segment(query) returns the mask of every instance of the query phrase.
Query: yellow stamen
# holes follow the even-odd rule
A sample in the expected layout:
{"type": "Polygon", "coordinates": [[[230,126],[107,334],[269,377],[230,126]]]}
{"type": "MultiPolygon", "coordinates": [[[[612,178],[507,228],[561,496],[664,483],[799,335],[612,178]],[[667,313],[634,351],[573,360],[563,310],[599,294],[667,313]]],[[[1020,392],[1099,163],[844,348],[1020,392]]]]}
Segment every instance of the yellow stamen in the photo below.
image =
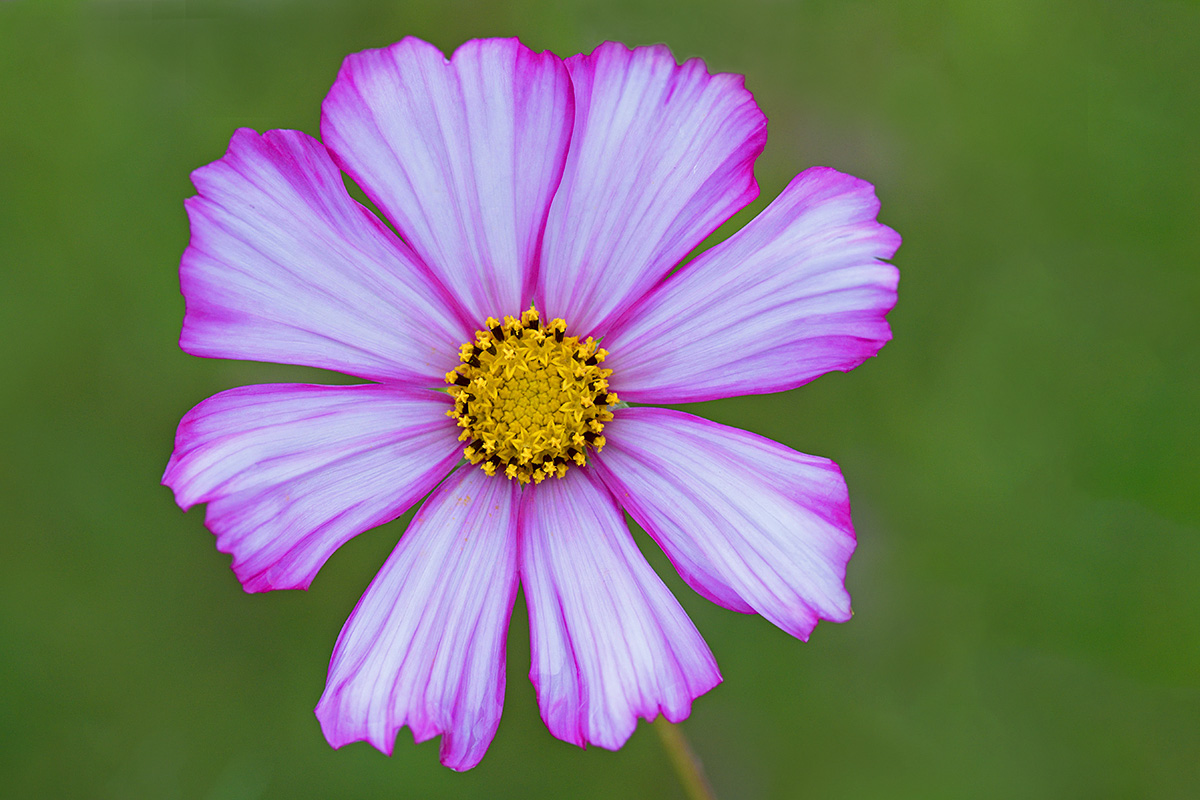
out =
{"type": "Polygon", "coordinates": [[[567,324],[560,318],[543,325],[533,306],[518,319],[506,315],[504,322],[488,317],[485,329],[476,332],[474,342],[461,345],[459,365],[445,376],[456,405],[449,413],[463,430],[459,438],[468,443],[463,454],[473,464],[480,465],[488,476],[502,474],[523,484],[565,475],[569,464],[586,465],[586,450],[604,447],[603,425],[614,417],[608,407],[619,402],[617,395],[609,390],[608,379],[612,371],[601,366],[607,354],[590,336],[584,341],[565,334],[567,324]]]}

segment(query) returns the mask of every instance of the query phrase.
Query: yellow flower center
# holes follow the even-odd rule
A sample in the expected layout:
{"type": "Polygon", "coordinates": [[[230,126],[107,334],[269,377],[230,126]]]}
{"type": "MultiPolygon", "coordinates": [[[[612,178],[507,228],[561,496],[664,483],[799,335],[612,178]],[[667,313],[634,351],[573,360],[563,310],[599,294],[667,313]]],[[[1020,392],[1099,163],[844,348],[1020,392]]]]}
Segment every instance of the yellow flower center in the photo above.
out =
{"type": "Polygon", "coordinates": [[[461,345],[461,363],[445,376],[456,405],[449,413],[463,430],[459,440],[469,442],[464,451],[465,457],[492,476],[500,472],[523,483],[564,476],[570,463],[585,465],[587,447],[599,450],[604,446],[603,425],[614,417],[608,407],[619,402],[616,394],[608,391],[607,377],[613,372],[600,366],[607,354],[590,336],[584,341],[566,334],[566,322],[557,318],[542,326],[535,307],[515,319],[507,315],[503,323],[488,317],[486,330],[477,331],[474,342],[461,345]]]}

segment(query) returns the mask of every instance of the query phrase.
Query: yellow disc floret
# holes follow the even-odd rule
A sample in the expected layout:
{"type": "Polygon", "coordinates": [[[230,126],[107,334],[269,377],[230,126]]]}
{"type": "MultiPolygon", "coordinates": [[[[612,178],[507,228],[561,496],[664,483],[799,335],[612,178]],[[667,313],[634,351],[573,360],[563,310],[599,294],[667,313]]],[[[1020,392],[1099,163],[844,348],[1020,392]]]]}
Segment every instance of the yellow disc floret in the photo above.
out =
{"type": "Polygon", "coordinates": [[[518,320],[508,315],[503,322],[488,317],[487,330],[477,331],[474,342],[461,345],[461,363],[445,376],[456,405],[449,413],[463,429],[459,439],[468,443],[463,454],[473,464],[479,464],[488,475],[502,474],[525,483],[564,476],[570,464],[585,465],[587,448],[599,450],[604,446],[603,425],[614,417],[608,407],[618,403],[617,395],[609,391],[607,379],[612,370],[600,367],[607,353],[589,336],[585,341],[566,335],[566,322],[557,318],[542,326],[536,308],[529,309],[518,320]]]}

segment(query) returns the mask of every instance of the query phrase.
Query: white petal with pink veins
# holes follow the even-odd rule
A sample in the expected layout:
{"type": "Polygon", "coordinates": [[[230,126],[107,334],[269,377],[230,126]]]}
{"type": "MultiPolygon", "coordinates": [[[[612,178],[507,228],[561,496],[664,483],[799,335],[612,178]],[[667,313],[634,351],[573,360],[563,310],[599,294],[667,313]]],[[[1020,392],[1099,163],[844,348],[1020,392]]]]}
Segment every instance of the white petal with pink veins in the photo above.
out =
{"type": "Polygon", "coordinates": [[[625,401],[659,403],[688,402],[791,389],[833,370],[849,371],[877,352],[892,337],[886,316],[896,302],[898,269],[880,259],[891,258],[901,242],[897,233],[876,221],[879,204],[871,184],[828,168],[812,168],[799,175],[761,214],[727,240],[706,251],[650,293],[617,324],[605,340],[614,389],[625,401]]]}
{"type": "Polygon", "coordinates": [[[442,734],[440,761],[455,770],[470,769],[482,759],[500,721],[505,685],[505,637],[518,586],[515,481],[488,478],[480,469],[464,467],[451,476],[424,504],[345,624],[333,654],[326,689],[315,710],[327,739],[335,748],[362,739],[390,755],[399,728],[407,724],[418,742],[442,734]]]}
{"type": "Polygon", "coordinates": [[[435,46],[411,37],[386,48],[348,55],[322,107],[321,135],[342,167],[358,183],[480,326],[489,315],[518,314],[530,298],[549,203],[562,175],[571,130],[572,108],[570,80],[561,59],[549,53],[535,53],[515,39],[468,40],[447,60],[435,46]]]}
{"type": "Polygon", "coordinates": [[[298,131],[274,130],[261,135],[244,128],[235,134],[224,157],[192,173],[199,194],[186,201],[192,236],[181,261],[180,280],[187,307],[179,345],[186,351],[199,356],[256,360],[321,367],[370,379],[422,386],[440,385],[445,371],[457,361],[457,347],[471,332],[447,294],[427,274],[417,258],[376,216],[348,196],[341,174],[320,142],[298,131]]]}
{"type": "Polygon", "coordinates": [[[679,66],[665,45],[631,49],[609,41],[590,54],[566,59],[575,91],[574,129],[562,184],[555,195],[547,225],[540,276],[539,306],[551,316],[566,318],[573,333],[602,335],[610,321],[648,290],[714,230],[758,195],[752,165],[766,142],[766,120],[738,75],[708,73],[704,63],[696,58],[679,66]]]}
{"type": "Polygon", "coordinates": [[[641,556],[610,493],[580,468],[571,468],[564,478],[544,481],[523,492],[521,515],[521,577],[530,616],[532,655],[531,678],[535,685],[543,719],[554,736],[579,745],[594,744],[611,749],[619,748],[634,731],[638,717],[650,720],[661,714],[674,723],[689,716],[692,700],[715,686],[721,679],[712,653],[673,596],[641,556]]]}
{"type": "Polygon", "coordinates": [[[844,587],[845,570],[856,545],[845,483],[837,466],[829,460],[799,453],[768,439],[681,412],[648,408],[623,408],[605,428],[607,445],[593,457],[595,471],[633,518],[659,543],[687,582],[708,599],[735,610],[757,612],[792,635],[806,640],[819,619],[844,621],[850,618],[850,598],[844,587]]]}
{"type": "Polygon", "coordinates": [[[455,424],[444,414],[450,406],[443,395],[421,390],[403,390],[382,385],[330,386],[278,384],[241,387],[216,394],[189,411],[179,425],[175,447],[162,482],[172,487],[181,508],[207,502],[206,525],[216,534],[218,550],[233,554],[233,570],[247,591],[308,587],[322,565],[337,548],[355,535],[398,517],[446,475],[462,455],[455,424]]]}

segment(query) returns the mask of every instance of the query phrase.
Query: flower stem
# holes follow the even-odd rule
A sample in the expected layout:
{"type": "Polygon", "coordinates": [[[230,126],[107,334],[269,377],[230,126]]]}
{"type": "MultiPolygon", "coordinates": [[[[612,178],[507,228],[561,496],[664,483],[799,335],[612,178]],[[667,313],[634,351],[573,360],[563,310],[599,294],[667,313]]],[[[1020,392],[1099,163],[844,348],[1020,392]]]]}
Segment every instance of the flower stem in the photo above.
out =
{"type": "Polygon", "coordinates": [[[689,800],[717,800],[705,776],[701,765],[691,748],[680,728],[660,716],[652,724],[656,730],[689,800]]]}

